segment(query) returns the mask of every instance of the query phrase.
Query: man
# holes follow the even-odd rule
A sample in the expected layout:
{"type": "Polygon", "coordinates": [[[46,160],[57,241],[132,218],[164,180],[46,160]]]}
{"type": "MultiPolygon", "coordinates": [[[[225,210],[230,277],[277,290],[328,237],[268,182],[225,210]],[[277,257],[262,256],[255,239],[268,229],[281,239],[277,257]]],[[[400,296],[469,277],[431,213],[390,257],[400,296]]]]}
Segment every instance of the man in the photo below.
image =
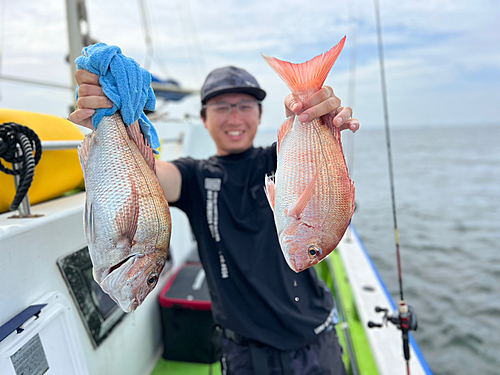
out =
{"type": "MultiPolygon", "coordinates": [[[[224,67],[210,72],[201,90],[201,117],[217,148],[217,155],[205,160],[185,158],[169,162],[157,161],[157,176],[170,204],[179,208],[187,214],[197,240],[200,258],[204,266],[212,299],[214,320],[222,328],[222,373],[239,375],[290,374],[346,374],[334,327],[337,320],[335,305],[331,293],[312,268],[297,274],[288,267],[279,246],[273,215],[264,193],[264,176],[275,172],[277,161],[275,144],[267,148],[253,148],[253,141],[260,123],[262,111],[261,102],[266,95],[254,77],[244,70],[233,67],[224,67]]],[[[286,115],[296,114],[303,123],[329,113],[335,114],[334,125],[355,132],[359,127],[358,121],[350,118],[353,110],[342,106],[330,87],[325,86],[303,103],[291,93],[285,100],[286,115]]],[[[92,109],[112,106],[98,85],[98,77],[81,69],[76,75],[80,87],[78,105],[80,109],[70,115],[71,121],[91,128],[92,109]]]]}

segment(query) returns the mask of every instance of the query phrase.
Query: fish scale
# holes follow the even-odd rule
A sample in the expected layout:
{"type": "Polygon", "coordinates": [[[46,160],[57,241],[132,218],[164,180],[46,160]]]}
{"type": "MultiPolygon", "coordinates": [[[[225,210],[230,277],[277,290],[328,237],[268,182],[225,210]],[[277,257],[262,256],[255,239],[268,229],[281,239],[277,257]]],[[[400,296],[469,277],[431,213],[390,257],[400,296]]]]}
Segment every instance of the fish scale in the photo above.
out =
{"type": "Polygon", "coordinates": [[[103,117],[95,132],[88,134],[79,151],[80,159],[84,173],[86,188],[86,201],[85,228],[89,250],[94,270],[94,278],[107,293],[126,311],[131,311],[139,305],[154,286],[148,283],[152,274],[157,279],[167,259],[171,228],[169,207],[154,170],[154,158],[151,151],[144,143],[142,136],[135,135],[134,141],[128,134],[134,135],[133,130],[127,130],[119,114],[103,117]]]}
{"type": "MultiPolygon", "coordinates": [[[[336,196],[343,196],[342,192],[347,189],[341,176],[349,177],[343,158],[339,158],[338,143],[326,126],[319,120],[304,125],[296,120],[293,132],[282,145],[280,165],[276,173],[277,193],[276,207],[283,210],[288,208],[292,203],[296,202],[317,170],[319,171],[318,179],[311,200],[302,213],[302,220],[307,222],[310,218],[318,215],[324,218],[323,223],[327,225],[325,230],[332,230],[333,220],[325,220],[330,215],[338,216],[339,213],[346,212],[342,206],[338,207],[333,204],[336,196]],[[332,166],[328,169],[321,168],[322,164],[332,166]],[[303,139],[309,139],[309,142],[302,142],[303,139]],[[292,183],[293,187],[289,188],[292,183]]],[[[345,204],[351,204],[347,200],[345,204]]]]}

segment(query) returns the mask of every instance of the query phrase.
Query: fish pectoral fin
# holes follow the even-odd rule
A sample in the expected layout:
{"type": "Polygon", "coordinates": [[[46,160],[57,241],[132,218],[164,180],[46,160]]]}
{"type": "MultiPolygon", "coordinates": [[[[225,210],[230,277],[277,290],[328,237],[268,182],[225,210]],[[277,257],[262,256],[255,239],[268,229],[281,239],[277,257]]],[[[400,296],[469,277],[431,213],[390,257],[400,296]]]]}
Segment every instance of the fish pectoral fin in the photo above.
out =
{"type": "Polygon", "coordinates": [[[292,129],[295,118],[295,115],[291,115],[293,116],[288,117],[285,121],[281,126],[278,132],[277,151],[278,155],[279,153],[280,147],[283,140],[287,133],[292,129]]]}
{"type": "Polygon", "coordinates": [[[115,217],[115,221],[119,234],[118,242],[124,241],[132,245],[138,227],[139,211],[139,200],[138,193],[136,187],[135,181],[132,179],[130,179],[131,183],[131,192],[129,196],[123,206],[118,212],[115,217]]]}
{"type": "Polygon", "coordinates": [[[94,216],[93,205],[87,201],[86,200],[84,216],[85,230],[86,237],[89,244],[94,244],[95,242],[95,225],[94,216]]]}
{"type": "Polygon", "coordinates": [[[93,131],[85,136],[84,140],[83,140],[81,145],[78,148],[78,154],[83,173],[84,173],[84,177],[85,179],[86,166],[89,154],[89,153],[95,132],[93,131]]]}
{"type": "Polygon", "coordinates": [[[299,219],[303,211],[312,197],[318,176],[318,171],[315,174],[295,204],[291,204],[287,211],[287,216],[292,217],[299,219]]]}
{"type": "Polygon", "coordinates": [[[265,179],[265,188],[264,186],[265,193],[272,210],[273,210],[274,213],[275,201],[275,183],[272,175],[271,177],[266,174],[265,179]]]}
{"type": "Polygon", "coordinates": [[[153,151],[151,147],[144,138],[140,129],[139,123],[137,121],[132,124],[126,127],[128,134],[130,138],[137,146],[140,152],[143,156],[146,162],[156,174],[156,168],[155,159],[153,151]]]}

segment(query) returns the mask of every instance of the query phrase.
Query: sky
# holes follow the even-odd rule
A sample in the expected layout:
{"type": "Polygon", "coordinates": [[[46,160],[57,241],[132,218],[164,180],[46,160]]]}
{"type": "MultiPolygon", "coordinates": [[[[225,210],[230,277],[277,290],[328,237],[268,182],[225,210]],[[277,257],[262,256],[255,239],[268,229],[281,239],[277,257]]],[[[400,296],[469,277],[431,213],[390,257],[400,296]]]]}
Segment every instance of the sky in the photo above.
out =
{"type": "MultiPolygon", "coordinates": [[[[372,0],[304,1],[220,0],[86,0],[90,34],[95,40],[119,46],[125,55],[133,58],[160,78],[174,78],[185,88],[199,90],[207,74],[213,69],[228,65],[234,65],[245,69],[255,76],[268,95],[264,102],[262,127],[278,128],[284,120],[284,98],[291,92],[263,59],[261,53],[296,63],[303,62],[330,49],[346,34],[346,44],[325,83],[332,87],[344,105],[351,105],[362,126],[375,127],[384,125],[374,6],[372,0]],[[148,56],[139,8],[140,1],[147,5],[154,54],[148,56]]],[[[496,0],[380,0],[390,126],[424,126],[500,124],[500,106],[498,102],[500,83],[500,2],[496,0]]],[[[0,75],[11,76],[70,85],[70,67],[67,61],[68,47],[65,1],[61,0],[0,0],[0,75]]],[[[74,97],[71,90],[49,88],[0,80],[0,107],[52,114],[66,118],[74,97]]],[[[173,119],[179,119],[188,114],[197,119],[200,107],[198,94],[179,103],[167,104],[159,102],[158,106],[173,119]]]]}

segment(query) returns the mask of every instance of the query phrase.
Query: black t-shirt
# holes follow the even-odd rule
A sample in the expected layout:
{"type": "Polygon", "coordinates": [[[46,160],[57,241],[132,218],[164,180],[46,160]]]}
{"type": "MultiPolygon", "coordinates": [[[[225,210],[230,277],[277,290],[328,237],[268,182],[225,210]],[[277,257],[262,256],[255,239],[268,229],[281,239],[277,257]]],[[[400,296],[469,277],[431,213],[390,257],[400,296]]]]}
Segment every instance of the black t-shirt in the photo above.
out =
{"type": "Polygon", "coordinates": [[[331,292],[311,268],[297,274],[289,268],[281,252],[272,211],[265,195],[264,188],[265,174],[271,175],[276,169],[276,145],[266,148],[252,148],[240,154],[212,157],[207,160],[184,158],[174,161],[182,176],[182,187],[180,199],[171,205],[179,208],[187,214],[198,244],[199,255],[204,266],[212,299],[212,310],[216,323],[223,327],[231,329],[244,336],[282,350],[291,350],[305,345],[310,342],[329,325],[338,321],[331,292]]]}

